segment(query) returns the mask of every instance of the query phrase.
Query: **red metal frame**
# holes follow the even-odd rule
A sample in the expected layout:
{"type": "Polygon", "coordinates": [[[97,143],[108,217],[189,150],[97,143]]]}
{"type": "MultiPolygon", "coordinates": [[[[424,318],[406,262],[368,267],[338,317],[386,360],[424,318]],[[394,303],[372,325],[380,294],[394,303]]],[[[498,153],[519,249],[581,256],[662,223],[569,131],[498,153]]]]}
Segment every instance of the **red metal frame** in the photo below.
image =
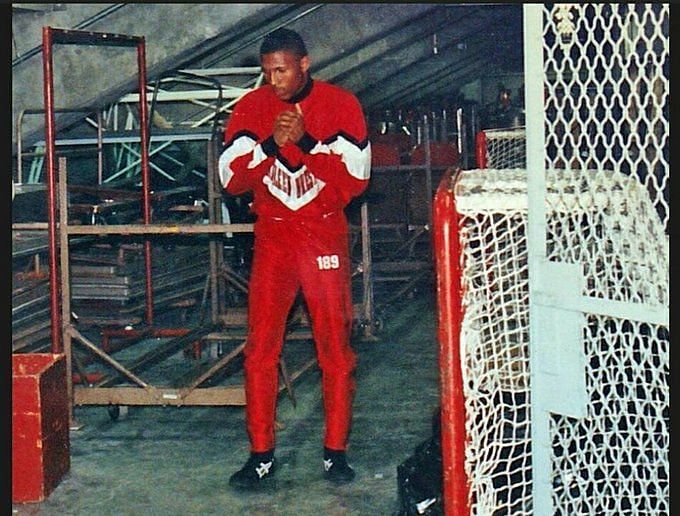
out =
{"type": "MultiPolygon", "coordinates": [[[[151,223],[150,183],[148,149],[148,117],[146,97],[146,86],[145,41],[144,37],[56,28],[45,26],[42,33],[44,97],[46,124],[46,144],[48,237],[50,284],[51,334],[51,353],[59,353],[63,352],[59,273],[58,269],[59,255],[57,232],[56,174],[54,86],[53,58],[52,47],[56,44],[75,44],[132,47],[137,47],[140,122],[141,160],[144,224],[151,223]]],[[[151,269],[151,244],[148,238],[145,243],[146,281],[146,318],[149,325],[153,325],[153,299],[151,269]]]]}
{"type": "Polygon", "coordinates": [[[57,216],[56,211],[56,188],[55,137],[52,48],[53,42],[51,27],[43,27],[43,63],[44,85],[44,96],[46,123],[46,162],[47,166],[48,240],[50,284],[51,334],[51,351],[56,354],[62,352],[63,344],[61,340],[61,320],[60,289],[58,272],[58,255],[56,225],[57,216]]]}
{"type": "Polygon", "coordinates": [[[475,141],[475,152],[476,162],[477,168],[482,169],[487,168],[487,145],[486,136],[484,131],[480,131],[476,134],[475,141]]]}
{"type": "Polygon", "coordinates": [[[458,170],[452,174],[445,174],[435,194],[433,228],[435,259],[437,278],[438,323],[441,412],[441,438],[443,473],[443,497],[445,516],[469,515],[470,510],[468,500],[468,483],[465,471],[465,448],[466,444],[465,421],[465,411],[460,349],[460,336],[462,319],[461,260],[458,231],[460,217],[456,210],[454,190],[458,170]]]}

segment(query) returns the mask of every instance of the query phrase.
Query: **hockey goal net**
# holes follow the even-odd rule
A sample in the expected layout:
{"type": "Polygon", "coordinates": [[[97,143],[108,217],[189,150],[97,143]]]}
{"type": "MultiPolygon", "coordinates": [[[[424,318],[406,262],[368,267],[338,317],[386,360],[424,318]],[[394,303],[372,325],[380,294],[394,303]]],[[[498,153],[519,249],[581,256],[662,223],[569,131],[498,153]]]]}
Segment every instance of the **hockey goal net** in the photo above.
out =
{"type": "Polygon", "coordinates": [[[526,165],[526,135],[524,126],[515,128],[497,129],[485,129],[477,133],[475,141],[475,151],[477,168],[484,169],[524,168],[526,165]]]}
{"type": "MultiPolygon", "coordinates": [[[[478,170],[461,171],[454,183],[440,189],[438,196],[449,195],[455,210],[449,214],[459,252],[456,258],[460,276],[460,318],[459,347],[465,419],[465,472],[469,484],[468,501],[473,514],[532,514],[530,373],[529,350],[529,304],[526,169],[478,170]]],[[[560,514],[594,514],[596,508],[638,503],[643,492],[651,507],[662,508],[667,501],[668,485],[669,397],[667,380],[669,353],[668,328],[638,321],[615,320],[590,314],[583,330],[589,417],[577,422],[556,415],[554,423],[554,494],[559,506],[572,508],[560,514]]],[[[645,190],[631,177],[613,173],[585,174],[555,169],[548,188],[550,202],[548,240],[549,254],[579,260],[583,265],[588,296],[663,306],[668,305],[668,239],[645,190]],[[587,220],[589,230],[582,233],[572,231],[587,220]]]]}
{"type": "MultiPolygon", "coordinates": [[[[546,140],[540,143],[544,166],[528,172],[544,177],[539,197],[530,189],[527,165],[507,158],[507,148],[533,150],[521,129],[513,130],[513,145],[489,145],[491,131],[486,132],[486,168],[453,172],[439,185],[434,204],[434,239],[437,268],[442,399],[442,443],[445,514],[514,515],[669,514],[670,397],[669,392],[669,157],[668,4],[560,4],[535,6],[542,14],[545,108],[541,116],[546,140]],[[541,276],[542,280],[555,283],[553,299],[541,299],[541,304],[573,303],[567,309],[580,314],[575,348],[581,361],[575,379],[583,384],[583,410],[576,415],[545,407],[544,374],[531,368],[537,353],[535,320],[530,317],[530,251],[536,253],[536,240],[543,269],[561,263],[579,272],[577,285],[558,284],[559,278],[541,276]],[[541,210],[540,232],[529,226],[530,209],[541,210]],[[564,72],[591,59],[592,69],[581,75],[564,72]],[[537,436],[537,416],[548,418],[543,435],[537,436]],[[560,22],[574,22],[565,39],[560,36],[560,22]],[[538,501],[538,493],[547,488],[549,496],[538,501]],[[561,286],[578,296],[561,295],[561,286]],[[547,462],[538,461],[538,451],[547,455],[547,462]]],[[[550,394],[551,403],[572,395],[573,386],[556,384],[550,394]]],[[[540,336],[541,344],[558,339],[562,326],[558,319],[553,334],[540,336]]],[[[562,356],[555,346],[554,369],[559,374],[562,356]]],[[[541,81],[540,72],[526,79],[541,81]]]]}

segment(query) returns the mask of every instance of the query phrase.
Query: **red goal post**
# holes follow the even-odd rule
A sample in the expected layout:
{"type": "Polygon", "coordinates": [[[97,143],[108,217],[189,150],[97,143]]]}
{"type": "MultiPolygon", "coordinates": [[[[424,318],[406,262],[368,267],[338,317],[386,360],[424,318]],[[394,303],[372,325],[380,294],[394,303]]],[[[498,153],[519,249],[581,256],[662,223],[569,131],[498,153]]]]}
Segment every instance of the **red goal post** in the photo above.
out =
{"type": "MultiPolygon", "coordinates": [[[[587,381],[587,415],[578,420],[555,413],[551,418],[552,496],[557,507],[584,507],[584,514],[598,513],[597,507],[624,502],[666,510],[668,489],[669,394],[668,389],[669,328],[667,322],[657,321],[654,308],[668,306],[668,240],[663,223],[642,181],[617,171],[589,171],[558,169],[546,176],[546,239],[550,256],[576,257],[584,277],[583,287],[593,306],[606,296],[643,313],[635,320],[609,318],[596,312],[588,313],[581,335],[585,360],[583,374],[587,381]],[[615,478],[623,491],[612,491],[603,478],[615,478]],[[601,447],[601,442],[626,443],[625,447],[601,447]],[[607,454],[618,453],[622,459],[612,463],[607,454]]],[[[531,383],[529,353],[529,290],[527,169],[497,169],[447,170],[437,189],[433,205],[433,236],[437,287],[444,514],[534,514],[531,383]]]]}
{"type": "Polygon", "coordinates": [[[485,129],[478,132],[475,138],[475,156],[478,169],[483,169],[490,168],[494,169],[509,168],[520,168],[526,166],[526,135],[524,127],[515,127],[513,128],[503,128],[485,129]]]}
{"type": "Polygon", "coordinates": [[[461,366],[460,341],[462,314],[461,280],[459,240],[458,230],[459,224],[453,191],[457,175],[446,172],[438,188],[433,203],[435,264],[437,272],[438,332],[440,347],[439,355],[441,403],[441,439],[443,478],[443,500],[445,501],[447,514],[465,515],[469,514],[468,497],[468,484],[465,468],[465,451],[466,447],[465,426],[465,407],[461,366]]]}

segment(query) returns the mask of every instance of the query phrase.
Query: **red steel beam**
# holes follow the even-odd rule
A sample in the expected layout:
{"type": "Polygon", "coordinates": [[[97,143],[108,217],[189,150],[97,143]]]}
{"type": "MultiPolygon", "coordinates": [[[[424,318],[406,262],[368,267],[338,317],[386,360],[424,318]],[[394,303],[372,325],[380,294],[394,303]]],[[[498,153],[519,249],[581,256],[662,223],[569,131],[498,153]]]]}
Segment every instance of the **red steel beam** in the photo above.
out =
{"type": "MultiPolygon", "coordinates": [[[[146,76],[145,41],[142,37],[137,46],[138,71],[139,107],[140,113],[141,159],[143,218],[144,224],[151,224],[151,192],[148,149],[149,140],[148,109],[146,97],[147,82],[146,76]]],[[[152,261],[152,249],[151,242],[148,237],[145,241],[146,315],[146,321],[149,326],[153,326],[154,313],[153,306],[152,261]]]]}

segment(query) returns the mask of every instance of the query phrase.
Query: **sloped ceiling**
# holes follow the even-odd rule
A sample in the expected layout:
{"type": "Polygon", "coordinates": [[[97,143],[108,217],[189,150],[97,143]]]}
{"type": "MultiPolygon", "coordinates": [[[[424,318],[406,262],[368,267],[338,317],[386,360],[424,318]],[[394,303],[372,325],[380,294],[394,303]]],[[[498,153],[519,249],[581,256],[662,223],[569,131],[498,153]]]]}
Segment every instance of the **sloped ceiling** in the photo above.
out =
{"type": "MultiPolygon", "coordinates": [[[[357,95],[367,112],[398,106],[413,106],[455,96],[463,85],[485,76],[522,72],[522,4],[423,3],[402,4],[157,4],[128,3],[124,4],[12,4],[13,40],[12,82],[12,114],[14,126],[21,110],[43,108],[42,27],[47,26],[140,36],[145,36],[148,81],[169,70],[184,68],[257,66],[259,42],[266,33],[280,26],[293,28],[302,34],[310,50],[313,76],[345,86],[357,95]]],[[[100,48],[67,47],[55,49],[55,107],[103,106],[134,90],[136,82],[136,59],[129,51],[103,52],[100,48]]],[[[22,138],[27,146],[44,137],[44,122],[41,116],[32,116],[22,124],[22,138]]],[[[57,128],[78,122],[78,114],[58,116],[57,128]]]]}

